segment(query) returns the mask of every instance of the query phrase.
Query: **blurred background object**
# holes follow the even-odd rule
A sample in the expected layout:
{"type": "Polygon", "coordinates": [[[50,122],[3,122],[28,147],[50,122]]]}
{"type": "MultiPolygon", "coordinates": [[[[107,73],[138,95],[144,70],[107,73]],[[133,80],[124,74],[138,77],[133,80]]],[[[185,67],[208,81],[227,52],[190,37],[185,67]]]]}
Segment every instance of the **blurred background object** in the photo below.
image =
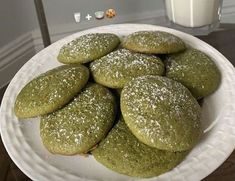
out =
{"type": "Polygon", "coordinates": [[[168,18],[172,23],[171,25],[173,28],[181,30],[196,35],[204,34],[208,34],[218,28],[221,18],[221,13],[223,0],[169,0],[165,0],[166,14],[168,18]]]}
{"type": "Polygon", "coordinates": [[[223,0],[206,0],[208,1],[202,0],[165,0],[166,8],[166,12],[169,19],[174,23],[187,27],[200,27],[208,25],[210,25],[219,21],[220,21],[222,5],[223,0]]]}
{"type": "Polygon", "coordinates": [[[46,47],[50,45],[51,43],[50,36],[48,28],[48,26],[45,14],[42,0],[34,0],[35,8],[36,8],[37,16],[38,20],[41,33],[44,47],[46,47]]]}

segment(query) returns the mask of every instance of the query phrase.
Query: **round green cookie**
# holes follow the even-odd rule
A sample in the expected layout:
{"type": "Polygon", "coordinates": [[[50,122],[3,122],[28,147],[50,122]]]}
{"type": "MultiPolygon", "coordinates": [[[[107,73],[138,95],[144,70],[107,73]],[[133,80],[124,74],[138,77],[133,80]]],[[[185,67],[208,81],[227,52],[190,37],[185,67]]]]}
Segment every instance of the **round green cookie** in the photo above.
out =
{"type": "Polygon", "coordinates": [[[127,175],[137,177],[151,177],[159,175],[170,170],[176,166],[184,159],[188,152],[174,152],[164,151],[154,148],[148,146],[140,142],[130,131],[126,125],[123,120],[120,120],[111,131],[108,135],[99,145],[92,153],[96,160],[108,168],[114,171],[127,175]]]}
{"type": "Polygon", "coordinates": [[[51,153],[58,154],[67,155],[82,154],[86,153],[96,145],[99,141],[103,139],[110,129],[113,124],[115,117],[115,111],[116,107],[114,98],[111,92],[106,88],[100,85],[96,84],[89,84],[73,101],[68,104],[63,108],[53,113],[43,116],[42,115],[40,126],[40,133],[42,141],[45,146],[51,153]]]}
{"type": "Polygon", "coordinates": [[[164,65],[162,61],[156,56],[137,53],[132,52],[126,49],[119,49],[103,57],[92,62],[90,66],[91,73],[95,81],[101,84],[111,88],[123,88],[125,84],[134,78],[145,75],[162,75],[164,72],[164,65]]]}
{"type": "Polygon", "coordinates": [[[140,31],[134,33],[127,36],[122,43],[122,46],[127,49],[137,52],[145,53],[160,54],[166,54],[179,52],[185,49],[186,47],[184,42],[178,37],[172,34],[166,32],[158,31],[140,31]]]}
{"type": "Polygon", "coordinates": [[[204,53],[198,50],[194,49],[187,49],[186,51],[173,55],[168,56],[166,60],[166,76],[177,81],[181,83],[188,88],[195,97],[195,98],[199,99],[207,96],[214,92],[218,87],[220,83],[221,77],[220,73],[215,63],[204,53]]]}
{"type": "Polygon", "coordinates": [[[93,34],[88,34],[81,36],[78,38],[63,46],[60,50],[59,54],[57,58],[60,62],[67,64],[80,63],[86,63],[92,61],[101,57],[107,54],[112,51],[118,46],[120,42],[119,37],[114,34],[108,33],[91,33],[93,34]]]}
{"type": "Polygon", "coordinates": [[[84,87],[88,80],[89,76],[89,70],[85,66],[79,65],[65,65],[53,69],[47,72],[42,74],[35,78],[31,81],[21,90],[16,99],[14,109],[16,116],[20,118],[26,118],[33,117],[46,114],[54,111],[60,108],[67,103],[84,87]]]}
{"type": "Polygon", "coordinates": [[[131,81],[122,89],[121,98],[121,111],[126,123],[132,132],[139,140],[148,145],[159,149],[173,151],[180,151],[187,150],[193,147],[197,142],[201,133],[200,115],[201,109],[196,99],[191,95],[190,91],[181,84],[165,77],[155,76],[142,76],[144,77],[139,77],[131,81]]]}

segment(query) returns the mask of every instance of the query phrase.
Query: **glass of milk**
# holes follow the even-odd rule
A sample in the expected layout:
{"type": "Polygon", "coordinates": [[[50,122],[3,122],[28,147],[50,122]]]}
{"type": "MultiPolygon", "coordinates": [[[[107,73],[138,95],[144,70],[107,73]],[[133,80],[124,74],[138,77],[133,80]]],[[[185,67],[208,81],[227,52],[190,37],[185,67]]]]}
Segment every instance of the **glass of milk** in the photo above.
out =
{"type": "Polygon", "coordinates": [[[165,0],[166,12],[166,14],[168,18],[172,23],[172,25],[187,31],[192,32],[192,34],[200,34],[204,32],[205,34],[210,32],[217,28],[220,22],[222,5],[223,0],[165,0]]]}

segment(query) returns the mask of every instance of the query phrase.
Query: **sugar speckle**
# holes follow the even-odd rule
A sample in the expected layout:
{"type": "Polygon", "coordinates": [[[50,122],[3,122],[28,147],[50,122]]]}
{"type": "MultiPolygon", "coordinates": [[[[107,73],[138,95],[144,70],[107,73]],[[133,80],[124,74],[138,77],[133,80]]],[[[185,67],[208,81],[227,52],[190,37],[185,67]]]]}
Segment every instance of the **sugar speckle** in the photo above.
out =
{"type": "Polygon", "coordinates": [[[157,76],[142,76],[144,77],[139,77],[127,84],[122,91],[121,98],[121,108],[123,116],[128,126],[138,138],[147,144],[148,143],[153,146],[156,144],[161,145],[168,145],[171,149],[178,144],[187,143],[191,141],[191,139],[195,139],[198,137],[193,134],[200,134],[200,107],[196,100],[186,88],[181,84],[168,78],[157,76]]]}

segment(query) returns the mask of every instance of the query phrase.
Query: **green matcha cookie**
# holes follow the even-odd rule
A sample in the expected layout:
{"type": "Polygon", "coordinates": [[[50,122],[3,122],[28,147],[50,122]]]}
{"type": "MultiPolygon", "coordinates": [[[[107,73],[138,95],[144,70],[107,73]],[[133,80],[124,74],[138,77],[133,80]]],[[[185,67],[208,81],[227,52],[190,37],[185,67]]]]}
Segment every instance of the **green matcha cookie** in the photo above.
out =
{"type": "Polygon", "coordinates": [[[129,35],[125,38],[122,44],[123,47],[130,50],[137,52],[145,53],[160,54],[166,54],[179,52],[185,49],[186,47],[183,41],[178,37],[172,34],[166,32],[158,31],[140,31],[129,35]]]}
{"type": "Polygon", "coordinates": [[[88,34],[81,36],[75,40],[74,40],[67,44],[62,47],[57,58],[60,62],[67,64],[80,63],[86,63],[92,61],[101,57],[107,54],[112,51],[118,46],[120,42],[119,38],[115,34],[107,33],[94,33],[92,34],[88,34]]]}
{"type": "Polygon", "coordinates": [[[20,118],[26,118],[33,117],[50,113],[60,108],[67,103],[84,87],[88,80],[89,76],[89,70],[85,66],[79,65],[65,65],[53,69],[35,78],[31,81],[21,90],[16,99],[14,109],[16,116],[20,118]]]}
{"type": "Polygon", "coordinates": [[[154,148],[148,146],[140,142],[130,131],[124,122],[121,120],[115,126],[108,135],[92,153],[96,160],[108,168],[117,172],[127,175],[137,177],[151,177],[159,175],[170,170],[176,166],[184,159],[188,152],[174,152],[164,151],[154,148]]]}
{"type": "Polygon", "coordinates": [[[194,49],[189,49],[185,51],[184,52],[169,56],[166,61],[167,66],[166,67],[166,76],[177,81],[181,83],[189,89],[194,96],[198,99],[205,97],[209,95],[215,91],[218,87],[220,83],[221,77],[220,73],[215,63],[204,53],[198,50],[194,49]]]}
{"type": "Polygon", "coordinates": [[[44,145],[50,152],[55,154],[70,155],[87,153],[91,149],[101,140],[105,137],[108,132],[113,124],[115,117],[115,111],[116,107],[113,95],[108,89],[100,85],[96,84],[88,84],[88,86],[71,102],[63,108],[53,113],[46,115],[41,118],[40,131],[41,138],[44,145]]]}
{"type": "Polygon", "coordinates": [[[200,115],[201,109],[196,99],[191,94],[189,90],[180,83],[165,77],[155,76],[142,76],[144,77],[139,77],[131,81],[122,89],[121,98],[121,111],[126,123],[132,132],[139,140],[148,145],[159,149],[173,151],[181,151],[191,149],[197,142],[201,133],[200,115]]]}
{"type": "Polygon", "coordinates": [[[90,66],[91,73],[95,81],[101,84],[111,88],[123,88],[125,84],[134,78],[145,75],[162,75],[164,72],[164,65],[162,61],[156,56],[137,53],[135,53],[125,49],[119,49],[103,57],[92,62],[90,66]]]}

